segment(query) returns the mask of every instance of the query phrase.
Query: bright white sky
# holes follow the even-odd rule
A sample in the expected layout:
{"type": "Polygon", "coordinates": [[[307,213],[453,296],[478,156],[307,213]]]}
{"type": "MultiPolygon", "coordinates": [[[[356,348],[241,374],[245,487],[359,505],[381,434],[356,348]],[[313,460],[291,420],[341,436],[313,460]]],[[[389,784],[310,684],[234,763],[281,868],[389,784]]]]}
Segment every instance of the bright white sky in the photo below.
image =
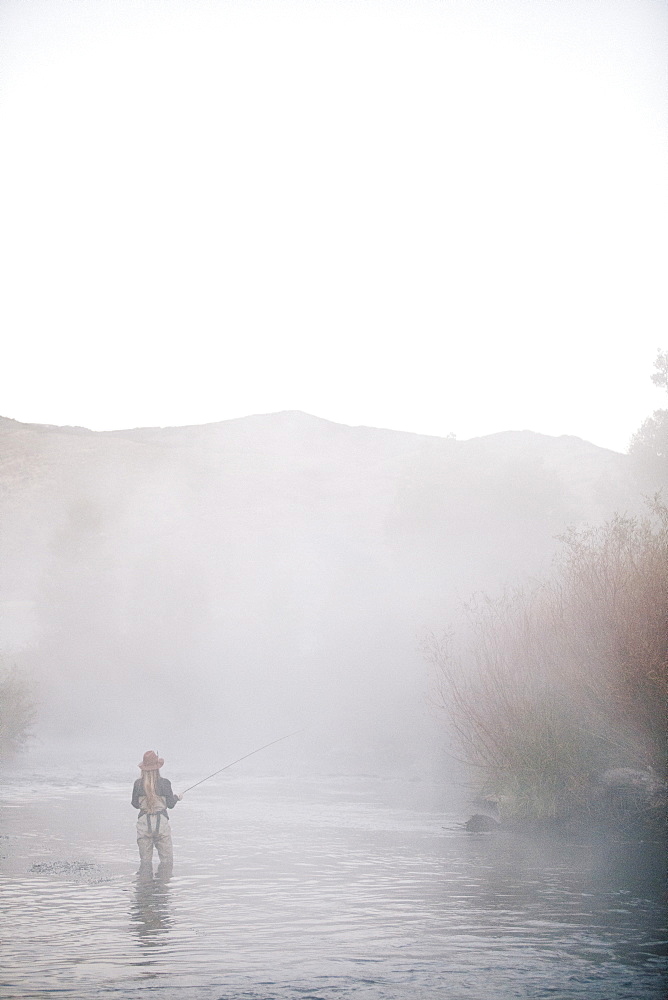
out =
{"type": "Polygon", "coordinates": [[[668,348],[668,256],[667,5],[659,0],[487,0],[217,0],[2,0],[0,7],[0,244],[1,414],[21,420],[102,428],[201,423],[294,408],[336,421],[465,438],[508,429],[574,434],[619,451],[651,410],[668,404],[649,379],[658,347],[668,348]]]}

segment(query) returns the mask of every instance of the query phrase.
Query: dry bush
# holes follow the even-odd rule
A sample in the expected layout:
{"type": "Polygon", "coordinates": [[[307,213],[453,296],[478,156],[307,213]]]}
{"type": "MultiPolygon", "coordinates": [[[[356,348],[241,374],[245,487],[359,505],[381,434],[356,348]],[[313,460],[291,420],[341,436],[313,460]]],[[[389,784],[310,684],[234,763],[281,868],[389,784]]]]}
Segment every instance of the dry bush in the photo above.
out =
{"type": "Polygon", "coordinates": [[[465,638],[458,643],[454,631],[428,643],[428,654],[437,667],[437,701],[446,710],[466,761],[478,768],[485,789],[506,796],[514,814],[545,818],[585,807],[594,778],[607,768],[620,766],[650,768],[664,777],[666,768],[666,709],[668,690],[668,510],[655,499],[646,520],[617,517],[599,529],[567,533],[551,578],[505,594],[496,601],[481,595],[464,608],[465,638]]]}
{"type": "Polygon", "coordinates": [[[598,705],[618,732],[635,734],[639,763],[665,774],[666,762],[666,728],[668,697],[668,509],[656,499],[651,504],[652,518],[640,520],[618,517],[599,530],[583,534],[571,533],[565,539],[566,549],[561,566],[563,583],[559,599],[565,613],[558,623],[568,660],[577,666],[591,706],[598,705]]]}

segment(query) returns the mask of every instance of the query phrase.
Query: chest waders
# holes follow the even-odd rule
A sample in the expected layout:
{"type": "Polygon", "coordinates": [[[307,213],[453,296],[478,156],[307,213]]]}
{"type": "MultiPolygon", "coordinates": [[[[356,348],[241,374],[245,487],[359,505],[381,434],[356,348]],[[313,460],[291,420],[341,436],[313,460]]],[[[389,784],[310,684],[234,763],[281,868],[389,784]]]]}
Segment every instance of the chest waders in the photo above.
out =
{"type": "Polygon", "coordinates": [[[168,812],[164,809],[157,813],[149,813],[143,810],[140,811],[137,824],[137,840],[141,862],[150,864],[152,860],[153,849],[155,845],[161,864],[171,863],[173,859],[173,854],[168,812]],[[165,821],[160,823],[163,816],[165,821]]]}
{"type": "Polygon", "coordinates": [[[148,834],[156,844],[160,835],[160,824],[161,816],[163,816],[169,821],[168,813],[165,809],[160,812],[152,814],[140,810],[139,817],[146,816],[147,822],[148,834]],[[155,817],[156,821],[155,831],[152,830],[151,823],[151,816],[155,817]]]}

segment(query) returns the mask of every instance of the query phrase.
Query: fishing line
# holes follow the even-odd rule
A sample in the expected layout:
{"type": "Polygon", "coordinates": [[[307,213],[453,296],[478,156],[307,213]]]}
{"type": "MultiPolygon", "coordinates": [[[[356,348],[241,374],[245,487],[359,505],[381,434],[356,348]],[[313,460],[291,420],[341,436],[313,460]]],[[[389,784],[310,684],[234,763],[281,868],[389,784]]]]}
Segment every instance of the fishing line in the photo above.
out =
{"type": "Polygon", "coordinates": [[[192,785],[181,793],[182,797],[188,791],[200,784],[206,781],[250,756],[259,752],[275,744],[305,731],[303,729],[286,735],[262,746],[225,765],[216,771],[192,785]]]}

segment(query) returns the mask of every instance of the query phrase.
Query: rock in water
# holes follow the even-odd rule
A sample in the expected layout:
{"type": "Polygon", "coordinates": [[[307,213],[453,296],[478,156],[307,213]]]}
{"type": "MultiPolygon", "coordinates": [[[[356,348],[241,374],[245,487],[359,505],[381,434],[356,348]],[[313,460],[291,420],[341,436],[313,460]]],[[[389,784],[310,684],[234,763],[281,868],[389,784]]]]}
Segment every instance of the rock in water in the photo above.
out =
{"type": "Polygon", "coordinates": [[[498,821],[490,816],[482,814],[475,814],[465,823],[465,827],[468,832],[490,832],[497,829],[501,826],[498,821]]]}

